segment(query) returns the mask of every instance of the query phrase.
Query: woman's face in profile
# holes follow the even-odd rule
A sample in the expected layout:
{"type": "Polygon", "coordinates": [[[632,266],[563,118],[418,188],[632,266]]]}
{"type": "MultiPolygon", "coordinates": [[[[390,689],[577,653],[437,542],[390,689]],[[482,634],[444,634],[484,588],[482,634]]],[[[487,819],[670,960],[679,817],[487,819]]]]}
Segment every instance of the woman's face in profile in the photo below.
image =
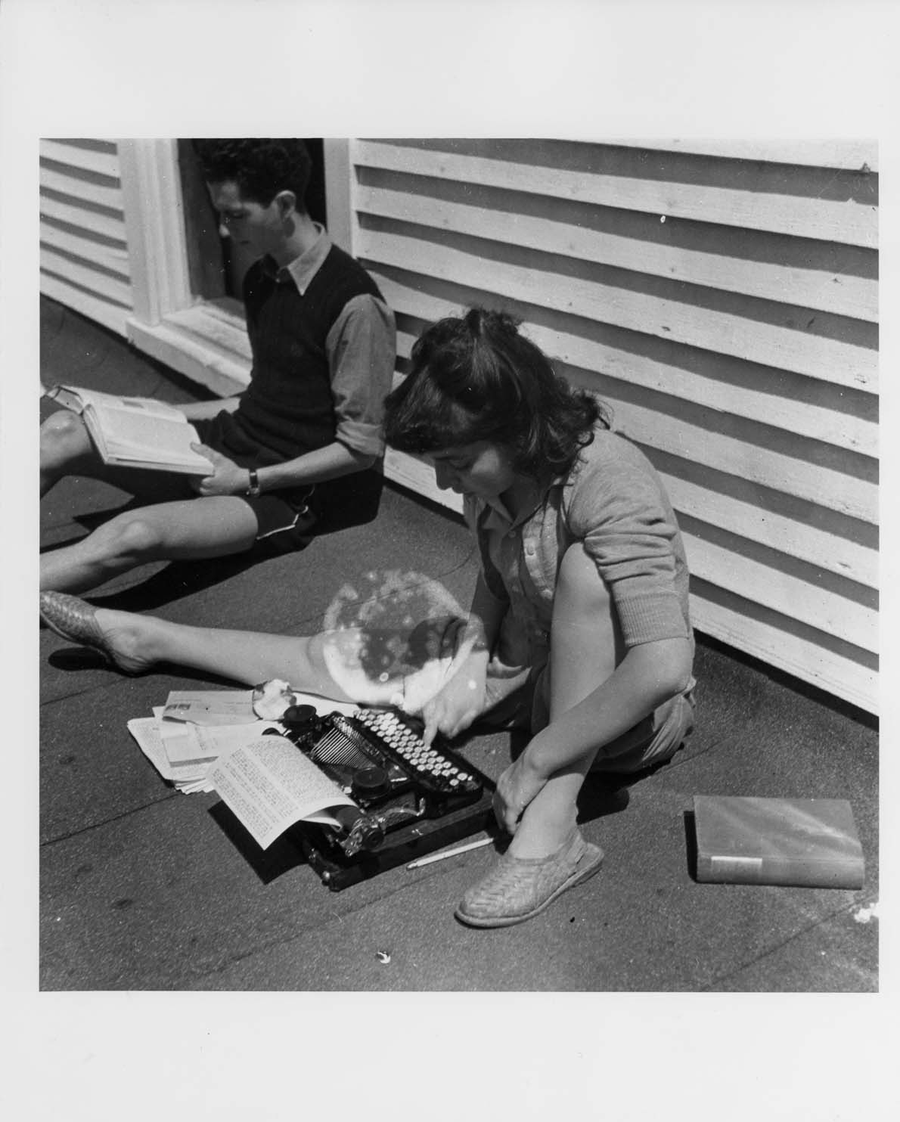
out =
{"type": "Polygon", "coordinates": [[[458,494],[469,495],[484,499],[497,498],[510,488],[517,478],[509,453],[505,447],[488,441],[480,441],[475,443],[448,448],[430,454],[429,458],[434,465],[438,487],[451,490],[458,494]]]}

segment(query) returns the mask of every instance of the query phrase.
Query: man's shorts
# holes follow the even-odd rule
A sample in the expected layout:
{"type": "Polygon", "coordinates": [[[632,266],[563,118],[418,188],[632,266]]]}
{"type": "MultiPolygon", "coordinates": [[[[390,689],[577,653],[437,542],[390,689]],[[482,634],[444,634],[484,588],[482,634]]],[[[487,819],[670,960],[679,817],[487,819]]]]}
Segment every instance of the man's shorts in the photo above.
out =
{"type": "MultiPolygon", "coordinates": [[[[256,546],[265,552],[280,554],[299,550],[308,545],[313,536],[318,519],[313,507],[314,486],[299,488],[287,488],[265,493],[255,497],[244,495],[235,496],[251,507],[258,524],[256,546]]],[[[223,413],[215,417],[192,422],[202,443],[226,456],[241,467],[261,466],[258,452],[248,447],[246,451],[225,440],[221,420],[223,413]]]]}

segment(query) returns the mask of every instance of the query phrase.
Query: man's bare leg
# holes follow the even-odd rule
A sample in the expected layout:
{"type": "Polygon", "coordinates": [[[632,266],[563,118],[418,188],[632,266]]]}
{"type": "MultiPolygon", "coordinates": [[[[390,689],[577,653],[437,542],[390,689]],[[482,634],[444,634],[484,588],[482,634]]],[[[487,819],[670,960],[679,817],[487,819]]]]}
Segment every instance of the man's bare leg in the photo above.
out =
{"type": "Polygon", "coordinates": [[[191,497],[191,492],[185,476],[162,471],[105,464],[95,449],[81,416],[65,409],[59,409],[42,423],[40,431],[40,494],[42,498],[60,480],[68,475],[103,480],[148,502],[159,502],[191,497]]]}
{"type": "Polygon", "coordinates": [[[67,409],[52,413],[42,424],[40,431],[40,493],[42,497],[60,479],[69,474],[86,474],[95,469],[101,463],[81,417],[67,409]]]}
{"type": "Polygon", "coordinates": [[[234,496],[196,498],[153,505],[119,514],[77,543],[42,554],[39,585],[42,591],[82,592],[95,587],[114,576],[147,562],[157,560],[184,560],[220,557],[245,551],[253,546],[258,530],[256,516],[248,504],[234,496]]]}

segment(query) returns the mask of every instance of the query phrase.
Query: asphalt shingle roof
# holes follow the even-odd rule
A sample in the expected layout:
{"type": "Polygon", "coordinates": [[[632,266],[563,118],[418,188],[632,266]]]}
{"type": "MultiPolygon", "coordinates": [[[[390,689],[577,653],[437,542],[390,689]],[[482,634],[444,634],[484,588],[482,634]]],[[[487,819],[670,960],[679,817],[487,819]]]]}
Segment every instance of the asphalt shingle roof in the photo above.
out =
{"type": "MultiPolygon", "coordinates": [[[[698,725],[674,763],[630,785],[606,813],[585,822],[584,835],[606,850],[604,871],[527,924],[493,932],[465,929],[451,915],[464,889],[485,871],[495,854],[484,848],[411,872],[402,866],[340,893],[330,893],[303,863],[285,869],[240,850],[216,795],[183,796],[165,785],[131,739],[125,721],[148,713],[173,688],[224,685],[167,666],[139,679],[123,678],[46,630],[41,632],[40,983],[43,990],[748,991],[876,991],[878,922],[863,922],[878,896],[877,732],[872,721],[700,635],[696,661],[698,725]],[[846,798],[852,803],[868,866],[865,888],[855,891],[698,884],[691,876],[691,800],[694,793],[846,798]]],[[[378,521],[320,538],[305,553],[246,566],[235,562],[146,567],[97,591],[94,602],[152,611],[176,621],[300,634],[318,629],[340,583],[367,586],[389,571],[411,587],[421,575],[437,581],[464,604],[475,579],[476,559],[461,521],[394,487],[387,487],[378,521]]],[[[193,391],[109,333],[46,299],[42,303],[42,378],[185,401],[193,391]]],[[[42,505],[42,543],[51,546],[78,536],[128,497],[100,483],[68,479],[42,505]]],[[[470,738],[464,750],[486,773],[496,777],[509,759],[509,737],[498,734],[470,738]]]]}

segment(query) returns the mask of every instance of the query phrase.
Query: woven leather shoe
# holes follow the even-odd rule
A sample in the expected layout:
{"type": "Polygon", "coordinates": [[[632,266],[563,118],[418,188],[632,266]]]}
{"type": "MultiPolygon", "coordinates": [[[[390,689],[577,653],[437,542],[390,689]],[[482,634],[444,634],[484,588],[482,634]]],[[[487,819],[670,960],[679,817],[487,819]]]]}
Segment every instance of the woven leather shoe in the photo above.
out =
{"type": "Polygon", "coordinates": [[[134,675],[142,673],[147,667],[138,660],[129,658],[115,652],[97,623],[95,609],[81,598],[62,593],[50,591],[40,593],[40,617],[54,633],[71,642],[88,647],[100,653],[106,660],[123,674],[134,675]]]}
{"type": "Polygon", "coordinates": [[[603,860],[603,851],[597,846],[586,842],[576,826],[566,842],[554,853],[544,858],[523,859],[514,857],[507,850],[483,880],[466,893],[455,912],[456,918],[467,925],[479,927],[502,927],[525,921],[540,913],[565,891],[586,880],[599,871],[603,860]]]}

